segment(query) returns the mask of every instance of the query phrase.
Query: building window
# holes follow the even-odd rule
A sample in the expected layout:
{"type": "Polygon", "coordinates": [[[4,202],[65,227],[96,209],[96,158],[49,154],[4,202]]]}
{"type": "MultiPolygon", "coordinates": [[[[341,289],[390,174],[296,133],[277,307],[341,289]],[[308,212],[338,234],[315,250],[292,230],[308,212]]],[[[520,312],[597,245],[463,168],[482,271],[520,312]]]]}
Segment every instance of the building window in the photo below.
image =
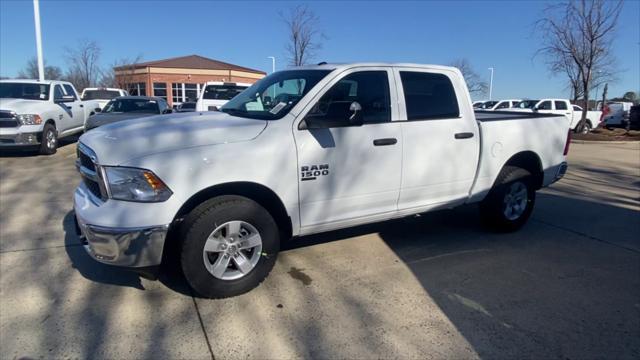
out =
{"type": "Polygon", "coordinates": [[[142,82],[143,83],[136,83],[128,84],[126,87],[130,95],[135,96],[146,96],[146,83],[142,82]]]}
{"type": "Polygon", "coordinates": [[[153,96],[159,97],[164,99],[167,100],[167,92],[166,83],[158,83],[154,82],[153,85],[153,96]]]}
{"type": "Polygon", "coordinates": [[[198,95],[198,84],[192,83],[186,83],[184,84],[185,92],[185,101],[189,101],[193,102],[197,101],[198,95]]]}
{"type": "Polygon", "coordinates": [[[198,84],[192,83],[172,83],[172,99],[174,104],[179,103],[191,101],[196,101],[198,96],[198,84]]]}
{"type": "Polygon", "coordinates": [[[175,104],[183,102],[183,94],[182,83],[172,83],[172,100],[173,104],[175,104]]]}

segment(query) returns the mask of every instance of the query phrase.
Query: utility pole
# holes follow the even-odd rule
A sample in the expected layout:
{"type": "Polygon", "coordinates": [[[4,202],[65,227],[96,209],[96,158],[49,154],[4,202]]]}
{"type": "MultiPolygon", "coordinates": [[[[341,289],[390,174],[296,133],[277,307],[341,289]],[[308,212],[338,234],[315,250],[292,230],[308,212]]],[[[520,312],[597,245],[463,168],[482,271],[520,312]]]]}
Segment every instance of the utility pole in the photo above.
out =
{"type": "Polygon", "coordinates": [[[36,36],[37,56],[38,69],[39,77],[39,81],[44,81],[44,64],[42,48],[41,34],[40,17],[39,4],[39,0],[33,0],[34,12],[35,32],[36,36]]]}
{"type": "Polygon", "coordinates": [[[272,60],[272,73],[276,72],[275,71],[275,57],[271,56],[266,57],[272,60]]]}
{"type": "Polygon", "coordinates": [[[494,69],[493,67],[489,67],[491,68],[487,68],[491,71],[490,80],[489,98],[489,100],[492,100],[492,89],[493,83],[494,69]]]}

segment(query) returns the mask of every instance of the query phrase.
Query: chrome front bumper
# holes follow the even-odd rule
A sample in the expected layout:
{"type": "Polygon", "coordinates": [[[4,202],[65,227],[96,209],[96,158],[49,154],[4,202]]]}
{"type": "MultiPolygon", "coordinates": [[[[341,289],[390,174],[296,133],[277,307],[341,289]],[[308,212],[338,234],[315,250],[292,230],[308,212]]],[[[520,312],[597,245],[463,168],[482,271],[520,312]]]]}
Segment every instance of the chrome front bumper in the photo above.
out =
{"type": "Polygon", "coordinates": [[[17,133],[13,134],[0,134],[0,147],[28,146],[39,145],[40,141],[41,133],[17,133]]]}
{"type": "Polygon", "coordinates": [[[169,225],[138,228],[116,228],[104,227],[87,224],[81,217],[76,214],[77,229],[85,249],[91,257],[100,262],[112,265],[135,268],[156,266],[161,263],[164,244],[169,225]]]}

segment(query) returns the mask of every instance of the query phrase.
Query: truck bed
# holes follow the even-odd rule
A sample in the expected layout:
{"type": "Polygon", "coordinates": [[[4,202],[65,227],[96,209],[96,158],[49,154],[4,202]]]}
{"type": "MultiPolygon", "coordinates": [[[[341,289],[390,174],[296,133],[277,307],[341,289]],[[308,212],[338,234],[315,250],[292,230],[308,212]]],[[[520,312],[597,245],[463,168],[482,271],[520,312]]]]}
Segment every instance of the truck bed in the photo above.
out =
{"type": "Polygon", "coordinates": [[[483,122],[495,121],[514,120],[529,119],[533,118],[537,118],[560,117],[565,115],[555,114],[550,114],[527,112],[505,111],[496,111],[476,110],[475,112],[476,120],[483,122]]]}

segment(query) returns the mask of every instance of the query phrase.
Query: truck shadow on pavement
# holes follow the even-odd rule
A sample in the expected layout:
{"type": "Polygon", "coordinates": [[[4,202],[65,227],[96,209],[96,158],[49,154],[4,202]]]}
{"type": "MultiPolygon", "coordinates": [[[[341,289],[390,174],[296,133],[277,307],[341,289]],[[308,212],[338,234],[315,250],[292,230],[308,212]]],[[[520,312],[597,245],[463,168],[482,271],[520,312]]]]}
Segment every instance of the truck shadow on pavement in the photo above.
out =
{"type": "MultiPolygon", "coordinates": [[[[369,234],[377,235],[413,275],[424,290],[424,296],[430,298],[481,358],[588,358],[598,354],[619,358],[635,357],[640,351],[640,339],[631,335],[640,332],[639,304],[640,294],[640,241],[635,237],[640,231],[640,212],[626,208],[539,192],[537,206],[528,224],[518,232],[498,235],[485,230],[479,220],[475,205],[299,238],[282,245],[282,254],[369,234]],[[612,230],[606,226],[612,219],[620,219],[627,228],[612,230]],[[585,235],[582,221],[590,221],[594,230],[585,235]],[[576,218],[566,217],[568,211],[577,212],[576,218]]],[[[86,278],[92,281],[144,290],[138,275],[98,263],[88,256],[78,242],[70,212],[64,220],[66,249],[74,267],[86,278]]],[[[353,302],[351,294],[343,294],[344,298],[336,298],[331,300],[351,308],[366,328],[369,321],[394,332],[395,324],[383,322],[367,311],[365,304],[353,302]]],[[[161,274],[160,281],[169,288],[187,296],[194,296],[174,264],[161,274]]],[[[325,340],[318,338],[317,326],[301,325],[294,332],[299,339],[315,339],[313,344],[308,344],[307,354],[317,354],[325,340]]],[[[322,274],[326,270],[315,266],[335,266],[325,259],[315,259],[313,252],[297,251],[297,256],[308,256],[306,270],[314,274],[322,274]]],[[[309,285],[313,279],[292,269],[288,274],[309,285]]],[[[384,340],[373,334],[372,347],[384,340]]],[[[265,282],[280,281],[269,277],[265,282]]],[[[352,272],[356,269],[343,269],[352,272]]]]}

